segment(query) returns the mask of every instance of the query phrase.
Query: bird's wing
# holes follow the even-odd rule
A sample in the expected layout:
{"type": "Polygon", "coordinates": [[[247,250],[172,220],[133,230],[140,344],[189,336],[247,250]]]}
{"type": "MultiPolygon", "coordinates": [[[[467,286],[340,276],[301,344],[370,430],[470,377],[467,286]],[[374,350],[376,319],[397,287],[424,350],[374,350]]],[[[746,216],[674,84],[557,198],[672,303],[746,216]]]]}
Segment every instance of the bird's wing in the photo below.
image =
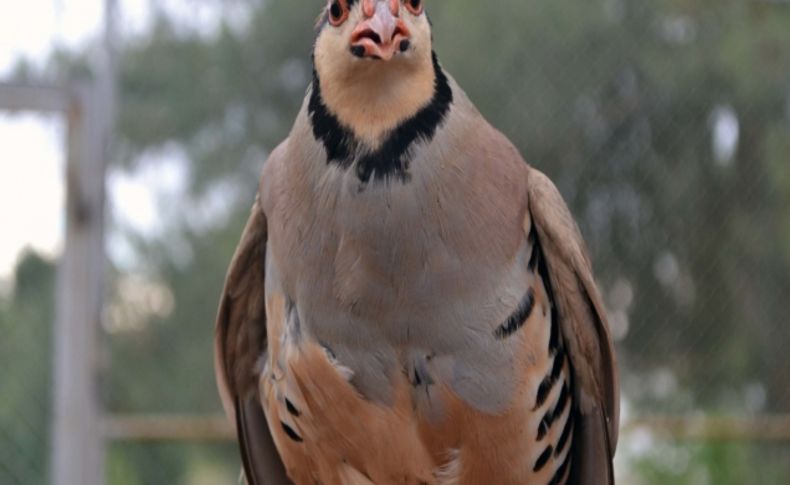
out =
{"type": "Polygon", "coordinates": [[[619,415],[619,387],[614,349],[602,300],[596,288],[591,265],[579,230],[557,188],[544,174],[532,168],[529,177],[529,211],[531,226],[526,230],[534,229],[544,256],[554,302],[558,311],[562,335],[572,362],[575,394],[578,409],[570,483],[597,485],[613,483],[612,461],[618,437],[619,415]]]}
{"type": "Polygon", "coordinates": [[[258,387],[260,370],[258,366],[266,350],[265,277],[265,261],[268,224],[257,198],[231,263],[221,298],[215,329],[215,371],[219,390],[226,413],[235,424],[247,483],[251,485],[284,485],[289,483],[283,465],[273,442],[259,398],[258,387]]]}

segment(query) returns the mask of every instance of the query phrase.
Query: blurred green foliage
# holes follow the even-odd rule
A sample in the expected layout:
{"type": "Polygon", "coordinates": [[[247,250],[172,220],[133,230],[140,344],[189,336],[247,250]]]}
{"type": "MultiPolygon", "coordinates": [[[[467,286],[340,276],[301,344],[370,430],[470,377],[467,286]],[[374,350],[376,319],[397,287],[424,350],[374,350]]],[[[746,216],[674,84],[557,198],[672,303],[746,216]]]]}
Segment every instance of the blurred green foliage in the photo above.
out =
{"type": "MultiPolygon", "coordinates": [[[[721,0],[501,0],[497,2],[428,0],[437,54],[486,117],[516,144],[529,162],[549,174],[560,188],[582,227],[616,326],[624,389],[632,414],[702,412],[731,413],[790,412],[787,306],[790,284],[790,7],[782,2],[721,0]],[[737,146],[714,149],[714,139],[728,116],[737,123],[737,146]]],[[[173,298],[172,311],[149,315],[141,324],[106,334],[108,348],[103,395],[109,413],[219,413],[211,361],[214,314],[223,276],[251,204],[264,156],[288,133],[310,79],[313,27],[321,2],[249,1],[249,16],[244,27],[225,25],[209,36],[163,16],[148,35],[126,41],[121,58],[121,100],[116,151],[118,166],[133,170],[175,145],[188,160],[188,202],[180,217],[170,220],[160,235],[130,238],[141,265],[135,270],[165,286],[173,298]],[[231,206],[208,227],[193,223],[217,188],[231,206]]],[[[626,451],[632,483],[724,484],[779,483],[790,474],[788,446],[662,443],[645,452],[626,451]]],[[[237,463],[232,446],[152,446],[120,443],[110,449],[108,475],[112,484],[196,483],[225,469],[224,479],[234,482],[237,463]]],[[[49,346],[51,306],[24,306],[24,277],[18,276],[15,296],[0,309],[4,339],[0,362],[28,362],[14,354],[49,346]]],[[[31,383],[20,392],[49,397],[47,362],[35,361],[31,383]]],[[[30,444],[21,438],[10,456],[42,456],[46,440],[30,444]]],[[[41,407],[24,408],[28,421],[44,427],[48,400],[38,396],[41,407]]],[[[15,419],[5,408],[18,409],[23,396],[1,401],[0,424],[15,419]]],[[[47,294],[51,279],[41,278],[34,294],[47,294]]],[[[24,423],[0,431],[25,435],[24,423]]],[[[118,289],[111,297],[117,302],[128,296],[118,289]]]]}
{"type": "Polygon", "coordinates": [[[747,443],[715,443],[697,444],[675,443],[661,443],[644,456],[634,460],[634,467],[639,478],[637,483],[684,485],[699,485],[704,484],[727,485],[760,484],[785,484],[788,473],[787,457],[790,449],[787,445],[758,445],[747,443]]]}
{"type": "Polygon", "coordinates": [[[54,268],[52,264],[33,252],[27,251],[20,258],[16,271],[14,292],[7,298],[0,297],[0,365],[3,375],[0,379],[0,483],[16,483],[25,484],[46,483],[50,442],[49,438],[52,394],[51,357],[54,310],[54,268]]]}

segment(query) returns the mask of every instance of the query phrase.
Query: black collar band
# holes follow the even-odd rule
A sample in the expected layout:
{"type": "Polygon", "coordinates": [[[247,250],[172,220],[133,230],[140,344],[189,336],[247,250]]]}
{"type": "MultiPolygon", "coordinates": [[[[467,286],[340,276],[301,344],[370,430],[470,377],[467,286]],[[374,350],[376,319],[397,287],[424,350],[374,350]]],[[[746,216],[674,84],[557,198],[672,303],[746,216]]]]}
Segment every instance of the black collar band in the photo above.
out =
{"type": "Polygon", "coordinates": [[[342,125],[335,115],[325,105],[321,94],[320,81],[314,68],[308,111],[315,139],[322,143],[326,151],[328,163],[337,165],[345,169],[354,167],[360,181],[365,184],[371,181],[385,181],[396,179],[405,183],[411,178],[408,172],[412,156],[412,146],[418,142],[429,143],[445,120],[453,101],[453,93],[446,75],[440,67],[436,54],[432,53],[435,74],[434,93],[431,101],[410,118],[405,120],[389,133],[378,149],[371,151],[365,148],[363,143],[357,139],[352,130],[342,125]]]}

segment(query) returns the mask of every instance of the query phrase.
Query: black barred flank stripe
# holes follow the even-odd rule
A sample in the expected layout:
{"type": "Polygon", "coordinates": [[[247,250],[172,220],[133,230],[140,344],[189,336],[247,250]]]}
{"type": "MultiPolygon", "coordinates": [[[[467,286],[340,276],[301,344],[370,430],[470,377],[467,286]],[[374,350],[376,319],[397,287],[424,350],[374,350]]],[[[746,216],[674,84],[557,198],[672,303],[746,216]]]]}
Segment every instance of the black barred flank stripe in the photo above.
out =
{"type": "Polygon", "coordinates": [[[556,353],[550,373],[544,377],[538,389],[535,407],[533,409],[537,409],[542,406],[560,375],[565,361],[565,357],[564,349],[559,348],[556,353]]]}
{"type": "Polygon", "coordinates": [[[552,415],[552,419],[555,419],[561,415],[564,411],[569,401],[569,391],[567,385],[563,385],[561,392],[556,405],[553,411],[552,415]]]}
{"type": "Polygon", "coordinates": [[[553,303],[556,301],[545,258],[534,222],[531,229],[530,239],[533,241],[533,256],[540,276],[545,286],[549,301],[553,303]]]}
{"type": "MultiPolygon", "coordinates": [[[[540,422],[539,427],[539,432],[541,428],[545,428],[547,430],[550,428],[554,418],[553,417],[553,409],[548,409],[550,410],[547,410],[540,422]]],[[[539,436],[538,441],[541,439],[539,436]]]]}
{"type": "Polygon", "coordinates": [[[540,384],[538,389],[535,407],[532,409],[536,410],[544,404],[547,397],[552,388],[554,382],[551,378],[551,376],[546,376],[540,384]]]}
{"type": "Polygon", "coordinates": [[[550,480],[549,485],[557,485],[561,484],[567,473],[568,468],[570,463],[570,453],[568,453],[565,459],[562,464],[557,470],[551,481],[550,480]]]}
{"type": "Polygon", "coordinates": [[[495,337],[500,340],[509,337],[523,326],[530,316],[534,307],[535,300],[533,288],[529,288],[526,294],[518,306],[514,313],[509,316],[505,323],[504,323],[497,328],[495,332],[495,337]]]}
{"type": "MultiPolygon", "coordinates": [[[[528,238],[533,247],[529,262],[529,268],[538,273],[544,285],[551,309],[551,325],[548,349],[555,359],[551,370],[541,383],[538,392],[538,402],[535,407],[536,410],[544,404],[555,383],[559,381],[565,363],[568,358],[564,347],[560,330],[560,314],[549,273],[547,264],[533,218],[533,222],[528,238]]],[[[570,404],[571,408],[563,429],[553,451],[555,457],[559,457],[571,441],[575,426],[576,411],[571,402],[573,374],[572,361],[571,368],[555,405],[547,411],[540,423],[538,432],[540,441],[541,430],[545,430],[544,437],[556,419],[561,415],[570,404]]],[[[559,485],[566,479],[570,466],[572,452],[568,451],[562,463],[557,469],[548,485],[559,485]]]]}
{"type": "Polygon", "coordinates": [[[536,227],[533,220],[528,239],[532,246],[532,253],[528,264],[531,271],[537,269],[545,288],[551,308],[551,331],[549,343],[549,352],[552,354],[558,354],[561,346],[559,323],[559,315],[554,292],[544,254],[541,246],[536,227]]]}
{"type": "Polygon", "coordinates": [[[290,400],[286,398],[285,401],[286,407],[289,413],[296,417],[300,417],[301,413],[290,400]]]}
{"type": "Polygon", "coordinates": [[[563,367],[565,360],[565,356],[564,349],[559,348],[554,358],[554,361],[550,376],[552,380],[556,380],[559,376],[563,367]]]}
{"type": "Polygon", "coordinates": [[[550,392],[553,388],[553,386],[559,377],[565,360],[564,350],[560,348],[555,356],[552,368],[550,372],[541,382],[538,389],[535,407],[532,409],[536,410],[543,405],[550,392]]]}
{"type": "Polygon", "coordinates": [[[541,420],[540,424],[539,422],[539,427],[536,441],[540,441],[544,438],[548,431],[548,426],[545,421],[546,420],[541,420]]]}
{"type": "Polygon", "coordinates": [[[281,425],[284,431],[289,438],[298,443],[304,442],[303,441],[303,440],[290,426],[283,422],[281,422],[281,425]]]}
{"type": "Polygon", "coordinates": [[[556,355],[560,346],[559,329],[558,315],[556,309],[556,305],[552,301],[551,320],[551,330],[549,344],[549,352],[556,355]]]}
{"type": "Polygon", "coordinates": [[[533,471],[537,472],[543,468],[546,464],[551,456],[553,451],[552,445],[549,445],[541,454],[538,458],[534,466],[533,471]]]}
{"type": "Polygon", "coordinates": [[[557,401],[554,407],[546,411],[542,419],[541,424],[545,424],[546,428],[550,428],[557,417],[561,415],[567,406],[569,394],[567,385],[563,385],[557,401]]]}
{"type": "Polygon", "coordinates": [[[412,155],[412,147],[417,141],[430,142],[446,118],[453,100],[453,93],[447,77],[441,68],[434,52],[432,56],[435,74],[434,94],[430,102],[413,116],[396,127],[378,149],[371,152],[357,139],[351,129],[342,125],[335,115],[326,107],[321,96],[320,80],[315,68],[308,109],[315,138],[322,143],[326,151],[328,163],[337,165],[345,169],[355,166],[357,175],[361,182],[366,183],[372,179],[376,181],[386,181],[394,178],[405,183],[410,179],[408,171],[412,155]]]}
{"type": "Polygon", "coordinates": [[[555,456],[559,456],[561,454],[565,447],[571,434],[573,428],[573,424],[575,416],[575,412],[572,411],[569,415],[566,421],[562,432],[559,439],[556,444],[555,456]]]}

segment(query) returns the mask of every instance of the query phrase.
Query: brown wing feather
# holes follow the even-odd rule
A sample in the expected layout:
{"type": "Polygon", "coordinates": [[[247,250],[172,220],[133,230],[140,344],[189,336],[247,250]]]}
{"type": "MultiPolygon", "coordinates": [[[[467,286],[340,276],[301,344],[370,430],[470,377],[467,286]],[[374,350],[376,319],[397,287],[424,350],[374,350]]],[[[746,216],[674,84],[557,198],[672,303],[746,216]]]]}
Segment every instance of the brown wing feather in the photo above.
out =
{"type": "Polygon", "coordinates": [[[257,199],[231,263],[221,298],[215,330],[215,370],[219,391],[226,413],[235,424],[246,478],[250,485],[284,485],[289,483],[284,468],[274,445],[259,398],[258,389],[259,372],[257,364],[266,350],[265,279],[265,252],[267,237],[267,226],[265,218],[257,199]]]}
{"type": "Polygon", "coordinates": [[[599,485],[613,482],[612,462],[618,437],[619,415],[619,386],[615,356],[604,307],[594,281],[592,269],[581,235],[560,193],[549,179],[538,170],[531,170],[529,184],[530,214],[537,230],[538,237],[545,256],[549,274],[560,316],[562,335],[572,361],[579,418],[574,436],[573,472],[570,483],[599,485]]]}

